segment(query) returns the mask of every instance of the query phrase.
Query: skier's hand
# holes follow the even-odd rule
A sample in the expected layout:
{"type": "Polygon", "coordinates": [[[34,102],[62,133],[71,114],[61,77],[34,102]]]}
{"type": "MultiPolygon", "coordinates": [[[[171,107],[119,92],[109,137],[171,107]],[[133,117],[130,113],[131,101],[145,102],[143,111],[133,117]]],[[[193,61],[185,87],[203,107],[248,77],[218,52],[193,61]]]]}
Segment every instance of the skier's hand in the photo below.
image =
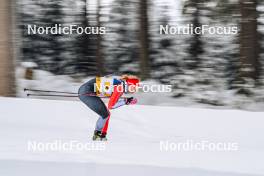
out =
{"type": "Polygon", "coordinates": [[[126,105],[135,104],[137,103],[137,99],[133,97],[128,97],[130,98],[126,98],[126,99],[125,102],[126,100],[126,105]]]}

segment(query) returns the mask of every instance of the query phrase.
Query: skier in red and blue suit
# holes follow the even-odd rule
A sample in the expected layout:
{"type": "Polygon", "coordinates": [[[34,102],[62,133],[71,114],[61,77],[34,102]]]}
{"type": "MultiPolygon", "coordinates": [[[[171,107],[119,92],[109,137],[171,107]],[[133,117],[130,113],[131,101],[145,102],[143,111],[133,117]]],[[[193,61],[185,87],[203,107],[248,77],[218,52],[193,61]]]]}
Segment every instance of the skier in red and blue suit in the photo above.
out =
{"type": "Polygon", "coordinates": [[[139,79],[134,76],[124,75],[120,77],[97,77],[88,81],[80,87],[78,92],[80,100],[88,106],[88,107],[99,115],[99,119],[97,120],[93,138],[93,140],[107,140],[106,137],[110,115],[110,110],[126,105],[137,104],[137,99],[133,97],[125,98],[121,98],[124,93],[135,93],[139,83],[139,79]],[[107,108],[101,98],[104,97],[109,97],[109,101],[107,108]]]}

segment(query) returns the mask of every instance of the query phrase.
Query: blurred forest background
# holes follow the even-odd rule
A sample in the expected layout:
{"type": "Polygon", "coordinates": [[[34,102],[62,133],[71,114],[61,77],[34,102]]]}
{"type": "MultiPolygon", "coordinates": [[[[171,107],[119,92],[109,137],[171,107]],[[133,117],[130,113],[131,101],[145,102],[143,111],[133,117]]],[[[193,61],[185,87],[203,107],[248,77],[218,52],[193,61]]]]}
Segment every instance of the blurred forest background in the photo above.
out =
{"type": "Polygon", "coordinates": [[[256,102],[264,102],[264,94],[263,90],[264,80],[264,50],[263,46],[264,24],[264,2],[260,0],[123,0],[40,0],[20,0],[14,1],[0,0],[0,10],[5,15],[0,15],[1,50],[0,55],[1,62],[0,77],[0,95],[15,95],[15,77],[12,70],[12,57],[16,59],[15,67],[22,62],[29,61],[38,64],[38,69],[48,71],[56,75],[68,75],[75,79],[97,75],[119,75],[125,73],[138,75],[142,80],[154,80],[160,83],[173,85],[173,92],[171,96],[175,98],[192,97],[196,102],[220,106],[225,105],[224,100],[229,98],[231,92],[235,96],[256,102]],[[213,26],[239,26],[239,33],[235,35],[159,35],[159,25],[167,25],[179,25],[194,24],[193,28],[205,24],[213,26]],[[27,35],[27,24],[42,26],[53,26],[57,24],[67,25],[76,24],[80,26],[106,26],[107,34],[101,35],[27,35]],[[12,26],[16,32],[8,38],[8,32],[12,26]],[[13,41],[13,48],[8,41],[13,41]],[[10,20],[16,23],[10,25],[10,20]]]}

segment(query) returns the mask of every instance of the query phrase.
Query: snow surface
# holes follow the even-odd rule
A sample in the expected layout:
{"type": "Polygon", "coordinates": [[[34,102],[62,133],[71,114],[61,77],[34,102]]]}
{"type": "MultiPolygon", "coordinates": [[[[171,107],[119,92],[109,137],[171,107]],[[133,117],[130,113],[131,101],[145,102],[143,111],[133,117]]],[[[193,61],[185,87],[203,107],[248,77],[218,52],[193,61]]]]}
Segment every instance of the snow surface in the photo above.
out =
{"type": "Polygon", "coordinates": [[[123,107],[112,111],[108,136],[109,141],[106,142],[105,151],[61,151],[33,152],[27,150],[28,141],[49,142],[56,140],[68,141],[75,140],[82,142],[90,142],[97,116],[83,104],[78,101],[47,100],[18,98],[2,98],[0,100],[0,176],[47,176],[60,175],[69,176],[76,175],[80,176],[95,175],[166,175],[197,176],[219,176],[264,175],[264,140],[263,136],[264,112],[251,112],[236,110],[219,110],[192,108],[136,105],[123,107]],[[189,140],[199,141],[204,140],[212,142],[236,142],[239,146],[237,151],[160,151],[160,141],[168,141],[179,142],[189,140]]]}

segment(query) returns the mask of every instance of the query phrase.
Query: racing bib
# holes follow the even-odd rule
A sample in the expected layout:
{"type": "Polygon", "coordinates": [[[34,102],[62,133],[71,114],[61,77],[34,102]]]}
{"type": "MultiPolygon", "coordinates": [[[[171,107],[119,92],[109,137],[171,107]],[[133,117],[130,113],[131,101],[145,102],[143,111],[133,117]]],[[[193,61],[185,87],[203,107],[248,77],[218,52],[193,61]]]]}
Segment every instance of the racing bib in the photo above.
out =
{"type": "Polygon", "coordinates": [[[109,97],[113,93],[114,83],[113,85],[114,79],[110,77],[96,77],[96,95],[99,96],[105,96],[109,97]]]}

